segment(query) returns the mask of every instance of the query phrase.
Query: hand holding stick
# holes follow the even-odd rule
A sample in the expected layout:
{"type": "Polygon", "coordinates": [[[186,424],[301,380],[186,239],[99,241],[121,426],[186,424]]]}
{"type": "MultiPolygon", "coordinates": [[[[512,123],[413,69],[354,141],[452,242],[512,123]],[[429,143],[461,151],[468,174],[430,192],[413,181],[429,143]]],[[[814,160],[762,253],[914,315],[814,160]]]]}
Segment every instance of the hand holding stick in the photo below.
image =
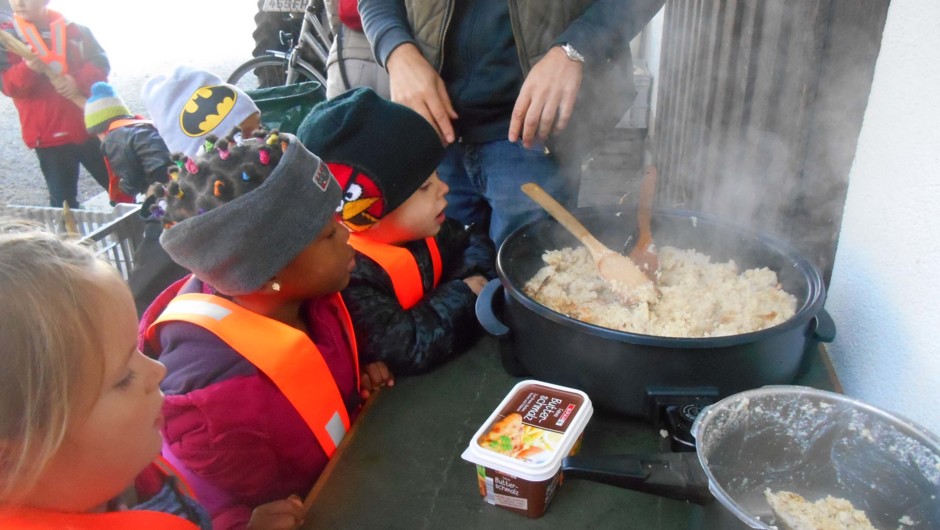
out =
{"type": "MultiPolygon", "coordinates": [[[[0,42],[6,49],[15,54],[21,56],[24,60],[29,61],[38,59],[35,53],[24,43],[11,34],[5,31],[0,31],[0,42]]],[[[43,62],[43,66],[40,70],[53,84],[58,91],[60,86],[67,86],[68,80],[62,75],[54,72],[43,62]]],[[[73,94],[65,97],[81,108],[85,107],[86,98],[79,94],[73,94]]]]}

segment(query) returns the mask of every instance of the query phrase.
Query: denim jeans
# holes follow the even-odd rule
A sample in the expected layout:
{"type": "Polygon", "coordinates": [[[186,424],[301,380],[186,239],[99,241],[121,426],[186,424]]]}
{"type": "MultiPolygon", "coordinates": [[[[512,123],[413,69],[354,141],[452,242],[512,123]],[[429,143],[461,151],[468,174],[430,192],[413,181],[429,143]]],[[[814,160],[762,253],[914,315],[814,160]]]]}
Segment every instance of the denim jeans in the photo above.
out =
{"type": "Polygon", "coordinates": [[[555,158],[538,145],[531,149],[524,148],[521,142],[512,143],[506,140],[484,143],[470,143],[456,142],[447,147],[444,159],[438,167],[438,175],[450,188],[446,215],[468,225],[473,223],[487,228],[490,237],[498,247],[507,236],[522,225],[547,216],[543,209],[520,190],[521,185],[527,182],[536,182],[550,195],[568,208],[576,205],[578,185],[576,181],[564,177],[555,158]]]}
{"type": "Polygon", "coordinates": [[[50,201],[50,207],[62,207],[64,201],[68,201],[70,207],[75,208],[79,207],[77,198],[80,164],[86,168],[90,174],[104,189],[108,190],[109,178],[98,139],[93,137],[81,144],[68,144],[45,148],[39,147],[35,149],[41,170],[46,180],[50,201]]]}

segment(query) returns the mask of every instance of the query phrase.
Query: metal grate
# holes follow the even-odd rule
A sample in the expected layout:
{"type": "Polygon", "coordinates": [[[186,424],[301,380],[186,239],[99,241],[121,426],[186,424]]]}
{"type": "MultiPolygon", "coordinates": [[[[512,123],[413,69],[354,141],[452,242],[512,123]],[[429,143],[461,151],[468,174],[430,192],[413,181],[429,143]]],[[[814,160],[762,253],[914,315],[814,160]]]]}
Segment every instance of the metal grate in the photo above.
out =
{"type": "MultiPolygon", "coordinates": [[[[119,270],[126,280],[134,264],[134,252],[143,237],[143,220],[138,214],[141,205],[118,204],[109,212],[90,211],[77,209],[70,210],[75,220],[77,230],[81,237],[81,241],[94,245],[96,254],[110,262],[119,270]]],[[[59,234],[67,234],[62,208],[8,205],[0,207],[0,218],[10,218],[23,219],[41,223],[49,230],[59,234]]]]}

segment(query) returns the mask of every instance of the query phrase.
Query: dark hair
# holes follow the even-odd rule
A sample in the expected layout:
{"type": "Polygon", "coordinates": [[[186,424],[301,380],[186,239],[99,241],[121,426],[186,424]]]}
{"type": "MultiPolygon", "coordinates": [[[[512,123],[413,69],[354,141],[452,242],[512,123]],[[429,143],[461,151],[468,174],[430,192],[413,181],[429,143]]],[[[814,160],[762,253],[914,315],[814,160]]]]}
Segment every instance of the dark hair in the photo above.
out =
{"type": "Polygon", "coordinates": [[[233,200],[259,187],[277,166],[289,141],[276,130],[270,132],[258,131],[251,137],[237,144],[231,135],[220,140],[212,135],[207,137],[203,152],[193,158],[177,153],[170,156],[174,164],[169,168],[170,180],[164,189],[156,189],[157,196],[165,196],[166,206],[163,218],[164,226],[168,227],[183,220],[206,212],[233,200]]]}

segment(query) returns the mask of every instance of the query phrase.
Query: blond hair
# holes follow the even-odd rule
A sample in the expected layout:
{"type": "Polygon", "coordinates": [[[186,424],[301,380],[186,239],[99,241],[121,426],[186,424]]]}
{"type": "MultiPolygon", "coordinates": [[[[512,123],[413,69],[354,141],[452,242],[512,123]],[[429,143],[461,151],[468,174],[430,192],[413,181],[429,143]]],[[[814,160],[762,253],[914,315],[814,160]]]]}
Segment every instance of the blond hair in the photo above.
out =
{"type": "Polygon", "coordinates": [[[75,242],[62,239],[28,222],[0,221],[0,504],[14,504],[31,490],[46,466],[62,444],[68,426],[88,412],[94,401],[81,392],[80,383],[100,382],[103,372],[102,342],[97,335],[105,323],[96,322],[95,304],[99,304],[104,287],[102,281],[109,274],[117,274],[115,269],[96,257],[90,249],[75,242]]]}

